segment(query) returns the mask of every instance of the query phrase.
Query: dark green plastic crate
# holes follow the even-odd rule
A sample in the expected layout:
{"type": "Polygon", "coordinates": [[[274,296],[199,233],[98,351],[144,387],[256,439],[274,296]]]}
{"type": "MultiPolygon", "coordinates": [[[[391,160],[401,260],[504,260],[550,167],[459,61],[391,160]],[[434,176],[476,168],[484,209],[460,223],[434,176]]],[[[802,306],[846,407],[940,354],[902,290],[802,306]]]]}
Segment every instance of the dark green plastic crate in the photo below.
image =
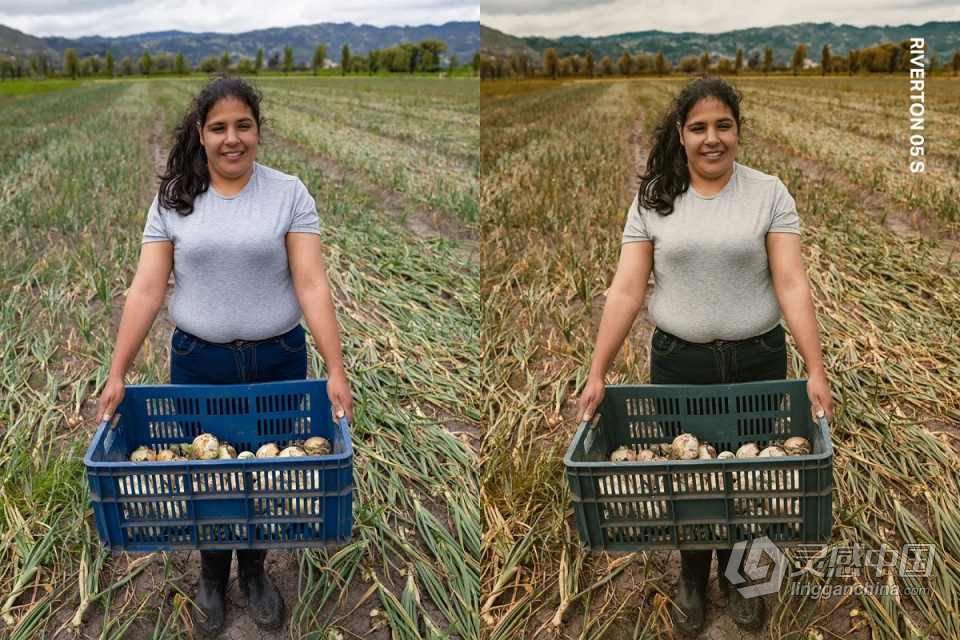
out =
{"type": "Polygon", "coordinates": [[[832,510],[832,448],[826,419],[812,420],[805,379],[718,385],[608,385],[593,422],[581,422],[564,459],[579,537],[591,550],[692,549],[731,548],[736,542],[766,535],[779,545],[828,542],[831,534],[832,510]],[[685,431],[721,450],[736,451],[743,443],[756,442],[761,449],[799,435],[812,442],[810,455],[772,458],[609,463],[610,452],[623,444],[638,450],[654,443],[668,442],[685,431]]]}

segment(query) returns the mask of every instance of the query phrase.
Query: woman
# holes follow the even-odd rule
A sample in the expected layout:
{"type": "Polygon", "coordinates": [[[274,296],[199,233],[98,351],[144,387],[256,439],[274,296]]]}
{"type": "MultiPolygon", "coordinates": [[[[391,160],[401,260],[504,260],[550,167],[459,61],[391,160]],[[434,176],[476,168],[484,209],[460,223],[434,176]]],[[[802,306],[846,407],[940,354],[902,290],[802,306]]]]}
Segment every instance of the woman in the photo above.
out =
{"type": "MultiPolygon", "coordinates": [[[[628,211],[618,268],[609,291],[600,324],[591,369],[578,406],[584,420],[589,420],[604,395],[604,376],[643,305],[652,268],[657,289],[650,299],[649,314],[656,327],[651,340],[650,379],[652,384],[698,384],[733,383],[785,378],[787,372],[785,334],[780,322],[782,313],[806,365],[808,398],[817,414],[832,415],[832,402],[823,363],[814,307],[802,257],[795,202],[779,179],[735,162],[741,124],[739,94],[726,82],[717,78],[702,78],[685,85],[658,126],[638,194],[628,211]]],[[[677,627],[693,635],[702,629],[712,551],[681,551],[677,627]]],[[[740,627],[755,630],[763,625],[765,612],[762,598],[744,599],[722,575],[731,551],[717,549],[720,588],[727,593],[730,613],[740,627]]]]}
{"type": "MultiPolygon", "coordinates": [[[[174,268],[176,288],[168,309],[176,325],[171,344],[170,375],[172,384],[231,384],[307,378],[307,350],[300,316],[304,317],[327,367],[327,392],[337,416],[352,420],[352,398],[344,369],[333,303],[323,261],[315,203],[300,180],[255,162],[261,132],[260,96],[242,79],[220,77],[203,88],[177,129],[158,194],[148,212],[139,264],[125,304],[107,382],[98,405],[98,415],[109,420],[124,395],[124,378],[164,301],[170,272],[174,268]]],[[[237,550],[239,585],[248,598],[255,622],[264,630],[282,626],[284,602],[264,570],[265,550],[237,550]]],[[[195,600],[200,611],[196,626],[204,635],[215,635],[224,627],[224,600],[233,551],[201,551],[201,573],[195,600]]]]}

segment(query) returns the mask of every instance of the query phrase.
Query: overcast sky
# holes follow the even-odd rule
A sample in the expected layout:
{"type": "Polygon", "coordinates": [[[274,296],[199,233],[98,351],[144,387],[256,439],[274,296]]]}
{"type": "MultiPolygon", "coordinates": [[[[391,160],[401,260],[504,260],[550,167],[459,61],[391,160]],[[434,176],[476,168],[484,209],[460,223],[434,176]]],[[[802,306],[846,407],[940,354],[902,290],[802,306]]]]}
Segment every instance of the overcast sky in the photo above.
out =
{"type": "Polygon", "coordinates": [[[956,0],[779,0],[726,0],[722,2],[681,0],[598,0],[591,2],[579,0],[482,0],[481,20],[483,24],[516,36],[609,35],[642,30],[689,31],[714,33],[753,27],[763,27],[804,22],[831,22],[858,26],[920,24],[930,21],[960,21],[960,2],[956,0]]]}
{"type": "Polygon", "coordinates": [[[480,0],[229,0],[0,0],[0,24],[37,36],[56,35],[70,37],[92,35],[115,36],[173,29],[194,32],[211,31],[235,33],[264,28],[331,22],[348,22],[378,26],[440,24],[450,21],[476,21],[480,19],[480,0]]]}

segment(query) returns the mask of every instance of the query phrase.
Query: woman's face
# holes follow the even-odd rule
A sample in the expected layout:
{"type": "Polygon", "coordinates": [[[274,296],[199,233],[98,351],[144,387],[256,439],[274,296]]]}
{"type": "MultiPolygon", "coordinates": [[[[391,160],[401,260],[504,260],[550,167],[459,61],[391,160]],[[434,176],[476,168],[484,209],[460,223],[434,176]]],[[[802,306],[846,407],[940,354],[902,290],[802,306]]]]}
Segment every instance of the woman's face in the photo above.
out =
{"type": "Polygon", "coordinates": [[[211,173],[215,172],[225,179],[235,179],[248,175],[256,156],[258,141],[258,128],[253,113],[244,101],[228,96],[217,101],[207,114],[206,120],[200,130],[200,139],[206,153],[211,173]]]}
{"type": "Polygon", "coordinates": [[[699,100],[688,113],[686,120],[679,133],[681,141],[686,153],[690,171],[705,179],[717,179],[727,174],[732,168],[738,144],[738,127],[732,111],[724,102],[712,97],[699,100]]]}

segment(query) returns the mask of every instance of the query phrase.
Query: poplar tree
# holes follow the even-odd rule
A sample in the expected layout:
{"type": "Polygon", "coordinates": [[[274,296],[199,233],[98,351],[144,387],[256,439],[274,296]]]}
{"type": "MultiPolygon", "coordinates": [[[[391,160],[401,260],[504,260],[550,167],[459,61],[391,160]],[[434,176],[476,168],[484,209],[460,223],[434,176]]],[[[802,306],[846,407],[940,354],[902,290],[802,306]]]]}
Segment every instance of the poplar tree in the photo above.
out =
{"type": "Polygon", "coordinates": [[[802,68],[807,55],[807,50],[805,45],[801,44],[796,47],[794,52],[791,65],[793,70],[793,74],[797,75],[802,68]]]}
{"type": "Polygon", "coordinates": [[[323,69],[325,63],[326,53],[326,46],[323,44],[319,44],[315,50],[313,60],[313,71],[314,75],[317,75],[319,71],[323,69]]]}
{"type": "Polygon", "coordinates": [[[549,76],[553,79],[557,79],[559,68],[558,58],[554,48],[547,48],[544,52],[544,64],[545,74],[549,76]]]}
{"type": "Polygon", "coordinates": [[[351,59],[350,49],[348,44],[343,44],[341,51],[340,67],[341,65],[341,75],[345,75],[349,71],[351,59]]]}
{"type": "Polygon", "coordinates": [[[149,76],[152,70],[153,62],[149,52],[145,52],[140,59],[139,64],[140,70],[143,75],[149,76]]]}
{"type": "Polygon", "coordinates": [[[64,66],[65,74],[70,76],[72,79],[76,80],[79,71],[78,66],[78,59],[74,48],[67,48],[64,53],[64,66]]]}

